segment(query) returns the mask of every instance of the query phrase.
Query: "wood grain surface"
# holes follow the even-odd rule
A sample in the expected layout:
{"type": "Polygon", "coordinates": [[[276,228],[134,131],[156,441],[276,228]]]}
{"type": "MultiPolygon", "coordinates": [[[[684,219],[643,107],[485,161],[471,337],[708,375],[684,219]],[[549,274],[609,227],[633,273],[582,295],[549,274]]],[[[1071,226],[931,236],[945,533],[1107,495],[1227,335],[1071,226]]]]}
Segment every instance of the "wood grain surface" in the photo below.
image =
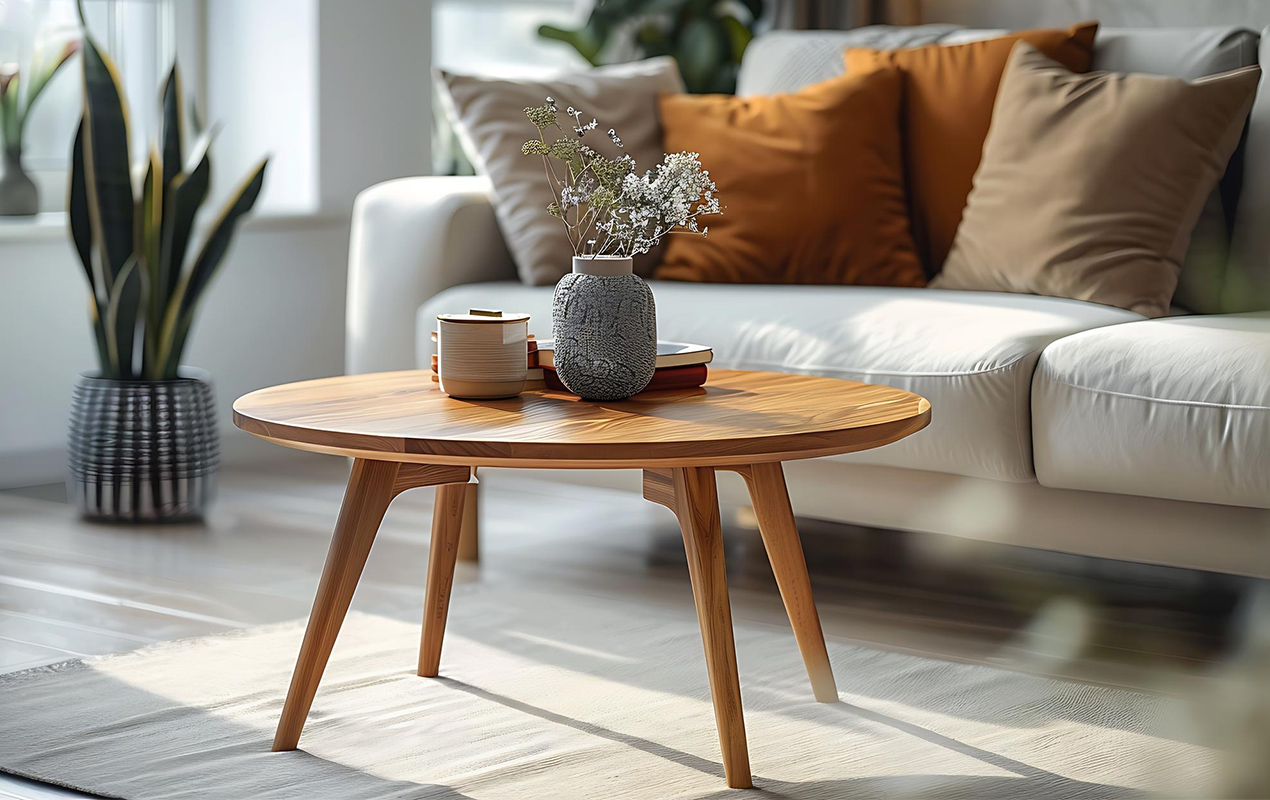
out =
{"type": "Polygon", "coordinates": [[[778,462],[734,468],[746,481],[761,536],[817,701],[828,703],[838,702],[838,695],[813,594],[804,554],[782,468],[778,462]]]}
{"type": "Polygon", "coordinates": [[[714,469],[705,467],[643,471],[643,493],[646,500],[668,507],[677,518],[681,528],[705,654],[706,665],[727,783],[730,788],[748,788],[752,786],[727,583],[727,576],[714,469]]]}
{"type": "Polygon", "coordinates": [[[914,433],[929,424],[931,409],[925,398],[894,388],[814,376],[712,369],[706,387],[688,390],[652,392],[621,402],[591,402],[550,390],[533,390],[511,399],[478,401],[452,399],[439,391],[425,370],[336,377],[283,385],[248,393],[234,403],[234,423],[249,433],[298,449],[355,457],[418,463],[561,468],[623,468],[742,465],[846,453],[881,446],[914,433]]]}
{"type": "Polygon", "coordinates": [[[400,465],[395,463],[358,460],[354,463],[287,696],[273,742],[273,751],[296,750],[304,724],[382,519],[394,495],[394,488],[400,465]]]}

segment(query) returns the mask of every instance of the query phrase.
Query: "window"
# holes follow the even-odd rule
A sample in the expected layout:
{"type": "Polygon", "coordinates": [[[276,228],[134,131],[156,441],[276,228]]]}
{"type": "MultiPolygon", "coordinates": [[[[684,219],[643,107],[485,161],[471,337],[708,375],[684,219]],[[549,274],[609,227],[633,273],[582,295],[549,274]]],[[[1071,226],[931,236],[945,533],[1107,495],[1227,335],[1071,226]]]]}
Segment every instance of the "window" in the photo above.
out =
{"type": "MultiPolygon", "coordinates": [[[[131,145],[133,161],[143,160],[156,131],[158,112],[158,91],[178,49],[183,53],[182,69],[187,99],[202,97],[198,58],[185,59],[185,52],[198,56],[193,26],[198,18],[199,0],[85,0],[88,27],[95,40],[116,61],[129,103],[131,145]]],[[[81,91],[77,59],[63,68],[43,92],[26,123],[23,163],[40,188],[41,210],[62,210],[65,206],[66,173],[69,166],[70,149],[81,112],[81,91]]],[[[39,26],[37,36],[52,40],[73,35],[79,24],[74,0],[0,0],[0,62],[17,62],[25,66],[25,48],[29,47],[29,26],[39,26]]]]}
{"type": "MultiPolygon", "coordinates": [[[[432,23],[433,64],[441,68],[460,73],[505,77],[526,77],[562,70],[581,69],[587,66],[577,53],[563,43],[541,39],[536,32],[541,23],[573,28],[585,21],[593,4],[590,0],[434,0],[432,23]]],[[[472,171],[447,122],[444,110],[434,102],[433,170],[435,174],[468,174],[472,171]]]]}

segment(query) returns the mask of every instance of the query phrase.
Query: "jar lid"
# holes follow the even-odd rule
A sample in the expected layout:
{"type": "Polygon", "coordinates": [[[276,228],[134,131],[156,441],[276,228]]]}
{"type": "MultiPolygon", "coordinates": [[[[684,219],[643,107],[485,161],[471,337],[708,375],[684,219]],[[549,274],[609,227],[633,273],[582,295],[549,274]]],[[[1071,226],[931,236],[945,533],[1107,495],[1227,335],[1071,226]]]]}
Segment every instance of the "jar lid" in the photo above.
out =
{"type": "Polygon", "coordinates": [[[486,324],[508,324],[528,321],[530,317],[528,313],[514,312],[503,312],[499,310],[479,309],[472,309],[466,314],[438,314],[437,319],[441,321],[457,323],[486,324]]]}

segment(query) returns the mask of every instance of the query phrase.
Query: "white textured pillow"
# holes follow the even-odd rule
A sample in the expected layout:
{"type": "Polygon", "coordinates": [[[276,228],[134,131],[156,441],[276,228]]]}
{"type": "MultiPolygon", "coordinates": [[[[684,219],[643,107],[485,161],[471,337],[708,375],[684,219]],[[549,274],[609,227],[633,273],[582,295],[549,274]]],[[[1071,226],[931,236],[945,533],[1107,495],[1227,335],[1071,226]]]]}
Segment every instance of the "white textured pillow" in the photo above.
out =
{"type": "MultiPolygon", "coordinates": [[[[521,144],[536,137],[535,127],[524,116],[524,107],[542,105],[546,96],[553,97],[562,111],[571,105],[602,124],[598,135],[588,135],[588,145],[612,157],[619,153],[602,133],[612,127],[617,130],[641,173],[662,161],[662,137],[657,98],[662,94],[683,92],[683,85],[673,58],[661,57],[540,80],[508,80],[459,75],[436,69],[435,81],[453,126],[478,171],[492,179],[494,212],[523,282],[532,285],[553,284],[571,269],[572,250],[559,220],[548,215],[545,208],[554,199],[539,158],[522,155],[521,144]]],[[[656,251],[636,259],[636,271],[650,272],[656,261],[656,251]]]]}

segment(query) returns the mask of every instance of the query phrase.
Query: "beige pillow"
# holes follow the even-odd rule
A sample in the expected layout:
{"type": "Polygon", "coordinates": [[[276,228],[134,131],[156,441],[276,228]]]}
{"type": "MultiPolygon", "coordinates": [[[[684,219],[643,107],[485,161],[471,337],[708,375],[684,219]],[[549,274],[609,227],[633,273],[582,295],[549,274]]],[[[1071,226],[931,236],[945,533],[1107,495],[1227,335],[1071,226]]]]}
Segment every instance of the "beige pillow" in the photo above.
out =
{"type": "Polygon", "coordinates": [[[1016,292],[1073,298],[1121,307],[1152,317],[1166,315],[1194,226],[1238,142],[1261,74],[1255,66],[1193,81],[1144,74],[1073,73],[1023,42],[1015,47],[996,99],[992,122],[966,208],[943,272],[929,284],[935,288],[1016,292]]]}
{"type": "MultiPolygon", "coordinates": [[[[457,133],[478,171],[492,179],[494,212],[523,282],[532,285],[553,284],[571,269],[572,250],[560,221],[545,211],[553,196],[539,158],[522,155],[521,144],[536,137],[536,130],[523,113],[525,107],[542,105],[550,95],[562,111],[571,105],[600,123],[600,128],[586,137],[588,145],[610,157],[625,151],[633,157],[641,174],[661,162],[663,154],[658,95],[684,91],[674,58],[662,57],[540,80],[508,80],[459,75],[438,70],[434,73],[442,102],[457,133]],[[624,151],[617,150],[603,133],[615,128],[624,143],[624,151]]],[[[636,259],[636,270],[648,274],[656,263],[658,254],[655,250],[636,259]]]]}

